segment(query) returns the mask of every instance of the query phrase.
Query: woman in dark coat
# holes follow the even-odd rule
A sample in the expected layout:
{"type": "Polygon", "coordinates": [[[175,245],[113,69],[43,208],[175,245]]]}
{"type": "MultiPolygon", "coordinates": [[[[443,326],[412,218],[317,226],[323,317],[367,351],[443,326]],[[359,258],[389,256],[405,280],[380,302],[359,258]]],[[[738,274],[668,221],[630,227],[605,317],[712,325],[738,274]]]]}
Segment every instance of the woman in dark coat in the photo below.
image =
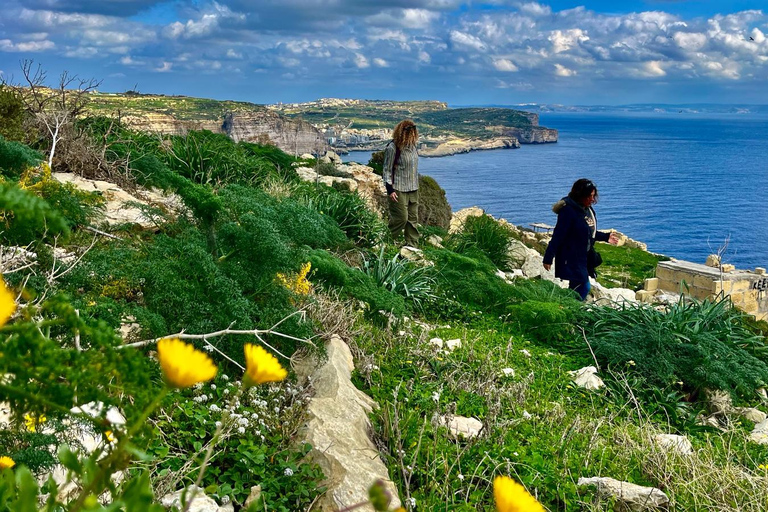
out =
{"type": "Polygon", "coordinates": [[[553,210],[558,216],[557,222],[543,259],[544,268],[548,271],[555,260],[555,277],[569,281],[569,288],[575,290],[584,301],[590,290],[589,276],[595,277],[595,265],[600,264],[593,261],[594,250],[593,246],[596,240],[608,242],[614,245],[618,244],[618,236],[614,233],[597,231],[596,216],[592,206],[598,199],[598,193],[595,185],[589,179],[579,179],[573,185],[569,194],[553,206],[553,210]]]}

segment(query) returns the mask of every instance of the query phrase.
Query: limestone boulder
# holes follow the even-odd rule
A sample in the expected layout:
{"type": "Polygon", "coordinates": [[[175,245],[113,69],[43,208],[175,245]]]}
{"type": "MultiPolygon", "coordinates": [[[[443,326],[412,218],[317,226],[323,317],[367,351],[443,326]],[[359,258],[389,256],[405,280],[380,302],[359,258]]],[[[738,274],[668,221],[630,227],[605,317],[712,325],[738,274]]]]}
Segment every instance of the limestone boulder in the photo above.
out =
{"type": "Polygon", "coordinates": [[[597,370],[595,366],[588,366],[577,370],[569,372],[574,383],[578,386],[588,390],[596,390],[604,387],[605,385],[601,378],[597,374],[597,370]]]}
{"type": "Polygon", "coordinates": [[[664,492],[657,488],[640,486],[632,483],[620,481],[609,477],[595,477],[587,478],[581,477],[576,484],[579,486],[592,486],[597,488],[599,495],[605,496],[616,500],[616,510],[636,512],[666,508],[669,504],[669,498],[664,492]]]}
{"type": "Polygon", "coordinates": [[[633,290],[622,288],[607,288],[591,278],[591,289],[590,294],[596,304],[620,307],[627,304],[634,304],[638,302],[636,292],[633,290]]]}
{"type": "MultiPolygon", "coordinates": [[[[311,381],[315,392],[307,407],[307,421],[300,433],[301,440],[311,444],[313,448],[309,455],[310,459],[319,465],[326,477],[324,484],[328,489],[316,505],[315,509],[328,512],[335,511],[367,500],[367,491],[376,480],[382,480],[387,490],[393,497],[392,503],[395,508],[400,505],[395,486],[389,478],[387,469],[370,437],[371,426],[368,416],[376,405],[374,401],[355,387],[351,381],[351,374],[354,367],[351,351],[341,338],[333,335],[326,345],[327,359],[321,365],[316,357],[309,357],[296,363],[295,368],[298,377],[311,381]]],[[[373,507],[365,506],[355,510],[373,512],[373,507]]]]}
{"type": "Polygon", "coordinates": [[[520,269],[525,276],[530,279],[541,277],[545,270],[543,267],[543,256],[537,251],[529,247],[517,240],[512,240],[507,249],[507,254],[509,258],[510,264],[513,268],[520,269]]]}
{"type": "Polygon", "coordinates": [[[768,445],[768,419],[767,419],[755,425],[752,431],[749,436],[749,440],[752,442],[763,445],[768,445]]]}
{"type": "Polygon", "coordinates": [[[161,505],[169,509],[175,507],[179,510],[183,510],[182,501],[182,497],[186,495],[186,501],[191,503],[188,508],[188,512],[226,512],[227,508],[219,507],[216,501],[206,495],[203,489],[192,484],[188,489],[182,489],[173,493],[163,496],[160,500],[161,505]]]}
{"type": "Polygon", "coordinates": [[[449,229],[449,233],[452,234],[460,232],[463,228],[468,218],[471,217],[481,216],[485,214],[483,209],[476,207],[468,207],[453,213],[450,223],[449,229]]]}
{"type": "Polygon", "coordinates": [[[100,194],[106,201],[104,210],[103,219],[110,226],[129,223],[138,225],[146,229],[152,229],[156,227],[154,221],[131,203],[135,203],[148,206],[158,207],[174,215],[184,211],[184,207],[180,197],[174,194],[167,194],[154,190],[140,190],[134,193],[129,193],[118,186],[107,181],[86,179],[71,173],[52,173],[53,177],[63,183],[70,183],[79,189],[88,192],[94,192],[100,194]]]}
{"type": "Polygon", "coordinates": [[[444,426],[448,428],[449,435],[454,439],[471,439],[480,435],[483,428],[482,422],[476,418],[460,416],[437,416],[432,419],[435,426],[444,426]]]}
{"type": "Polygon", "coordinates": [[[658,434],[653,437],[654,443],[661,449],[675,452],[682,455],[689,455],[693,453],[693,447],[687,437],[673,434],[658,434]]]}
{"type": "Polygon", "coordinates": [[[754,423],[759,423],[765,420],[768,416],[766,413],[755,408],[740,407],[736,408],[736,412],[745,419],[754,423]]]}

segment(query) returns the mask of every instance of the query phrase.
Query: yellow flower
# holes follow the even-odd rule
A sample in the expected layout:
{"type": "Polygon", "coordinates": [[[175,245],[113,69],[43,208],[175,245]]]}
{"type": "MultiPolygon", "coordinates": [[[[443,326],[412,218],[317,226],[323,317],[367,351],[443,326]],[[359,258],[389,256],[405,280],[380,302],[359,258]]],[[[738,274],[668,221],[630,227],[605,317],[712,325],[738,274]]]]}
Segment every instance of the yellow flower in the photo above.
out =
{"type": "Polygon", "coordinates": [[[0,470],[6,469],[15,466],[15,461],[11,458],[7,456],[4,456],[0,457],[0,470]]]}
{"type": "Polygon", "coordinates": [[[24,418],[26,427],[29,432],[36,432],[37,426],[48,420],[44,415],[36,416],[31,415],[33,414],[27,413],[24,418]]]}
{"type": "Polygon", "coordinates": [[[289,277],[281,273],[277,273],[276,277],[279,282],[285,287],[298,295],[307,295],[311,290],[311,283],[307,280],[307,276],[311,268],[311,262],[307,262],[302,267],[298,274],[293,277],[289,277]]]}
{"type": "Polygon", "coordinates": [[[166,338],[160,340],[157,345],[159,361],[166,381],[169,386],[177,388],[189,387],[198,383],[205,382],[214,378],[218,370],[208,355],[196,349],[191,345],[183,342],[177,338],[166,338]]]}
{"type": "Polygon", "coordinates": [[[531,495],[527,491],[523,486],[507,476],[497,476],[494,480],[494,493],[497,511],[500,512],[545,512],[543,506],[531,495]]]}
{"type": "Polygon", "coordinates": [[[768,470],[768,465],[762,464],[758,465],[758,467],[759,469],[768,470]]]}
{"type": "Polygon", "coordinates": [[[115,442],[115,438],[112,431],[110,430],[108,430],[104,432],[104,436],[106,440],[108,443],[112,443],[115,442]]]}
{"type": "Polygon", "coordinates": [[[0,276],[0,327],[2,327],[10,318],[16,310],[15,296],[6,286],[4,281],[0,276]]]}
{"type": "Polygon", "coordinates": [[[287,372],[280,364],[275,356],[266,351],[263,347],[247,343],[244,347],[246,363],[246,373],[244,377],[244,382],[249,386],[257,384],[280,381],[286,378],[287,372]]]}

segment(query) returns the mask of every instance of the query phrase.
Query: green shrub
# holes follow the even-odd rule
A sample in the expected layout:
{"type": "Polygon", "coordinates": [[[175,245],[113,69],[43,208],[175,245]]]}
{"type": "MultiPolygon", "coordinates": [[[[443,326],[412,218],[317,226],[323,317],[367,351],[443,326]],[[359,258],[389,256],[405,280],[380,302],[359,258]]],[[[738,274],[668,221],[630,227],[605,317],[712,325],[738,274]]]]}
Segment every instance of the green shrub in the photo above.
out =
{"type": "Polygon", "coordinates": [[[313,268],[312,281],[340,290],[344,295],[360,300],[367,304],[369,311],[374,312],[383,311],[392,313],[400,316],[408,310],[403,297],[380,286],[369,276],[360,270],[350,267],[334,256],[324,251],[315,250],[309,253],[309,258],[313,268]]]}
{"type": "Polygon", "coordinates": [[[766,352],[764,338],[751,332],[744,323],[742,313],[732,307],[728,299],[679,302],[663,312],[646,305],[627,306],[620,309],[595,308],[587,312],[591,346],[601,365],[624,368],[629,364],[639,375],[650,383],[663,389],[680,382],[687,391],[698,392],[704,388],[721,389],[737,395],[751,395],[755,389],[768,383],[768,366],[765,362],[766,352]]]}
{"type": "Polygon", "coordinates": [[[487,215],[468,217],[463,229],[447,241],[448,246],[457,252],[464,254],[474,254],[478,251],[486,255],[494,265],[503,270],[509,269],[510,259],[507,249],[513,237],[510,229],[487,215]]]}
{"type": "Polygon", "coordinates": [[[450,204],[447,201],[445,192],[433,178],[424,175],[420,175],[419,180],[419,224],[427,226],[435,226],[444,229],[448,229],[452,215],[450,204]]]}
{"type": "Polygon", "coordinates": [[[0,136],[0,172],[5,177],[12,180],[17,180],[26,169],[36,167],[43,159],[41,154],[25,145],[5,139],[3,136],[0,136]]]}
{"type": "Polygon", "coordinates": [[[518,304],[514,304],[507,307],[507,321],[513,323],[523,332],[546,344],[557,347],[562,341],[571,339],[574,335],[572,317],[567,309],[557,302],[543,302],[535,300],[529,300],[518,304]]]}
{"type": "Polygon", "coordinates": [[[377,256],[364,260],[363,271],[379,285],[394,293],[401,295],[412,301],[419,309],[423,301],[433,296],[432,292],[435,282],[434,278],[430,273],[431,268],[424,266],[416,266],[402,259],[397,252],[392,258],[385,257],[384,253],[385,249],[383,245],[377,256]]]}
{"type": "MultiPolygon", "coordinates": [[[[24,139],[23,123],[25,115],[25,110],[23,102],[16,91],[4,84],[0,84],[0,138],[5,138],[10,140],[19,141],[24,139]]],[[[3,164],[0,164],[1,169],[3,164]]]]}
{"type": "Polygon", "coordinates": [[[30,192],[18,188],[12,185],[0,183],[0,218],[2,222],[2,233],[1,238],[5,244],[22,246],[58,235],[68,236],[69,232],[67,220],[46,201],[30,192]]]}
{"type": "Polygon", "coordinates": [[[303,183],[294,189],[293,197],[310,208],[335,220],[338,225],[351,240],[364,246],[370,247],[380,242],[387,232],[386,227],[379,217],[372,211],[358,194],[346,191],[340,191],[324,185],[316,185],[309,183],[303,183]]]}
{"type": "Polygon", "coordinates": [[[385,153],[384,151],[379,151],[377,152],[373,152],[369,161],[367,165],[372,168],[375,174],[382,176],[383,170],[384,157],[385,153]]]}

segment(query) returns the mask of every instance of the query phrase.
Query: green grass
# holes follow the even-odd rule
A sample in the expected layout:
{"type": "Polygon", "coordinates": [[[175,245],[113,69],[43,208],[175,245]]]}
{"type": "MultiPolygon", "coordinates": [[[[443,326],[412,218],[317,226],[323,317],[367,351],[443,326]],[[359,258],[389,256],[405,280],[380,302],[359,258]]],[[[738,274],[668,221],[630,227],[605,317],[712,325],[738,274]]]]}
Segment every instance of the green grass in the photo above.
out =
{"type": "Polygon", "coordinates": [[[603,259],[603,264],[597,270],[599,283],[610,288],[620,287],[637,290],[642,288],[644,279],[654,277],[657,262],[670,259],[664,256],[657,255],[635,248],[624,246],[619,247],[599,242],[595,246],[596,250],[600,253],[603,259]]]}

